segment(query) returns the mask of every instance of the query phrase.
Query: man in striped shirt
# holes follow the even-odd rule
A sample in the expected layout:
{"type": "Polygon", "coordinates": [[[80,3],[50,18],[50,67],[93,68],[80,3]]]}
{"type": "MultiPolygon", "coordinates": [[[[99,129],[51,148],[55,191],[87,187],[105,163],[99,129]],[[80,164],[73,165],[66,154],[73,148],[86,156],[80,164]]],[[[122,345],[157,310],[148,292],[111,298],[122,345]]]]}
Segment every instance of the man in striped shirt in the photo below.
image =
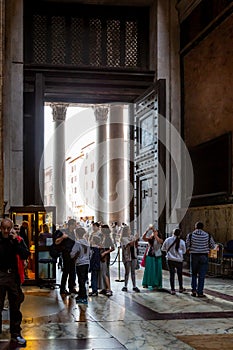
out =
{"type": "Polygon", "coordinates": [[[195,225],[195,230],[187,235],[186,244],[187,249],[190,253],[190,260],[191,280],[192,296],[194,297],[198,296],[199,297],[206,297],[203,293],[205,277],[208,269],[208,255],[209,251],[215,247],[215,243],[212,236],[208,233],[203,230],[204,226],[202,222],[197,222],[195,225]]]}

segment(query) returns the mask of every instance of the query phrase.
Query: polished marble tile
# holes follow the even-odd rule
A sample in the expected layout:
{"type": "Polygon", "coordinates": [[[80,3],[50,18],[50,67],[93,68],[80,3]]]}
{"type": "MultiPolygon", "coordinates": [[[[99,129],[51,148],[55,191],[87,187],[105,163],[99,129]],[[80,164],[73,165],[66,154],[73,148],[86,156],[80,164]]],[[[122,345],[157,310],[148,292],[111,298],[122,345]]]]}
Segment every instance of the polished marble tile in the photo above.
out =
{"type": "Polygon", "coordinates": [[[193,335],[197,334],[202,335],[209,334],[233,334],[233,330],[232,319],[225,318],[211,319],[207,319],[201,318],[203,319],[168,320],[166,322],[162,321],[150,321],[157,325],[165,331],[171,331],[173,335],[177,336],[178,335],[193,335]]]}
{"type": "Polygon", "coordinates": [[[147,321],[136,321],[128,324],[127,325],[123,322],[118,322],[117,324],[111,323],[102,323],[106,330],[119,340],[127,349],[133,350],[144,349],[148,350],[157,349],[185,350],[192,349],[191,347],[178,340],[171,332],[167,332],[162,329],[157,325],[147,321]]]}
{"type": "MultiPolygon", "coordinates": [[[[76,349],[83,350],[108,350],[112,349],[117,350],[127,349],[115,339],[111,338],[112,339],[104,340],[100,338],[98,339],[77,339],[69,340],[61,339],[55,339],[49,340],[51,339],[28,340],[27,345],[24,349],[29,350],[78,350],[76,349]]],[[[19,350],[23,348],[15,347],[8,342],[0,343],[0,350],[19,350]]]]}
{"type": "Polygon", "coordinates": [[[39,339],[72,339],[96,338],[107,339],[111,336],[96,322],[76,322],[74,323],[59,323],[43,325],[37,325],[33,324],[29,325],[23,327],[23,333],[26,339],[32,340],[39,339]]]}
{"type": "MultiPolygon", "coordinates": [[[[95,297],[89,298],[88,306],[76,304],[75,299],[71,297],[60,298],[59,290],[52,291],[33,287],[24,287],[25,293],[25,301],[22,306],[23,316],[22,333],[28,341],[26,349],[35,350],[48,350],[97,349],[164,350],[201,349],[201,339],[196,349],[195,344],[195,337],[201,336],[204,347],[208,343],[204,341],[205,336],[210,336],[208,344],[211,344],[211,337],[224,335],[228,336],[221,339],[230,345],[233,329],[232,323],[233,315],[233,281],[216,278],[206,278],[206,299],[191,298],[190,293],[190,277],[184,275],[184,287],[188,289],[187,293],[170,295],[169,276],[167,271],[163,271],[163,289],[159,291],[141,289],[141,281],[143,274],[143,269],[137,271],[137,284],[142,293],[133,293],[130,280],[127,293],[120,291],[125,283],[115,281],[118,276],[117,268],[111,267],[113,296],[109,298],[102,295],[95,297]]],[[[9,335],[9,310],[3,312],[3,333],[0,337],[0,350],[7,350],[9,335]]]]}

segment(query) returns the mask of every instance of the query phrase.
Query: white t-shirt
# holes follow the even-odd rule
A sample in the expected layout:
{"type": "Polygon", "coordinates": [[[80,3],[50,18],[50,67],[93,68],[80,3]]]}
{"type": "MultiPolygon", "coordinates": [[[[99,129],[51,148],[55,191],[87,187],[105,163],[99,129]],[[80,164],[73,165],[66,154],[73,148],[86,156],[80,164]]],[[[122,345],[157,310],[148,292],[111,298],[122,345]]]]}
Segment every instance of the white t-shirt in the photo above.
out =
{"type": "Polygon", "coordinates": [[[168,237],[164,242],[161,249],[163,250],[161,251],[165,251],[167,252],[166,257],[167,260],[177,261],[182,262],[183,260],[183,255],[185,254],[186,250],[186,246],[184,240],[180,239],[180,242],[178,251],[175,249],[176,245],[177,244],[171,244],[176,240],[176,236],[170,236],[172,237],[168,237]],[[168,248],[172,245],[172,246],[167,253],[168,248]]]}

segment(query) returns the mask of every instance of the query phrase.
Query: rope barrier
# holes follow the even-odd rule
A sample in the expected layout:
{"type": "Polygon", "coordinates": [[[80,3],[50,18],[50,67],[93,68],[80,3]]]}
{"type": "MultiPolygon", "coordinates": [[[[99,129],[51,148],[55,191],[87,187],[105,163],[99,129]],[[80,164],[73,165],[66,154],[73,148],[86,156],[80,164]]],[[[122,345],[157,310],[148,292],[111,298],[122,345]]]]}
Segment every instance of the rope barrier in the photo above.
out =
{"type": "Polygon", "coordinates": [[[118,279],[114,280],[117,282],[124,282],[124,279],[121,279],[120,264],[120,247],[121,249],[120,245],[118,248],[118,252],[116,258],[118,257],[118,279]]]}
{"type": "Polygon", "coordinates": [[[116,256],[112,263],[110,263],[110,266],[114,265],[114,264],[116,261],[119,254],[119,248],[118,246],[118,251],[116,256]]]}

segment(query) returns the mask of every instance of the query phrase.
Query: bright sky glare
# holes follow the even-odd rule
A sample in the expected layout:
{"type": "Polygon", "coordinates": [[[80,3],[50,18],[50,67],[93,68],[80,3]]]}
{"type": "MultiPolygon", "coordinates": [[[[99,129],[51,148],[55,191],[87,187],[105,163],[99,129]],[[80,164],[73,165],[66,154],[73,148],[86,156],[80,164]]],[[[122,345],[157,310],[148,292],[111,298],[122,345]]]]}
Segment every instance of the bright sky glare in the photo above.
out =
{"type": "MultiPolygon", "coordinates": [[[[94,141],[95,141],[95,123],[94,114],[91,108],[72,107],[68,107],[66,117],[66,126],[69,130],[66,130],[66,135],[75,132],[77,135],[77,141],[67,148],[66,149],[66,158],[70,157],[73,158],[77,157],[81,150],[81,148],[94,141]],[[81,130],[85,129],[85,125],[82,123],[86,124],[86,130],[82,135],[79,134],[79,119],[82,127],[81,130]],[[92,125],[92,128],[89,126],[92,125]]],[[[45,169],[50,166],[52,166],[53,160],[53,145],[54,129],[54,125],[52,113],[52,110],[50,106],[45,106],[44,113],[45,118],[44,137],[44,145],[45,149],[44,160],[44,167],[45,169]]]]}

